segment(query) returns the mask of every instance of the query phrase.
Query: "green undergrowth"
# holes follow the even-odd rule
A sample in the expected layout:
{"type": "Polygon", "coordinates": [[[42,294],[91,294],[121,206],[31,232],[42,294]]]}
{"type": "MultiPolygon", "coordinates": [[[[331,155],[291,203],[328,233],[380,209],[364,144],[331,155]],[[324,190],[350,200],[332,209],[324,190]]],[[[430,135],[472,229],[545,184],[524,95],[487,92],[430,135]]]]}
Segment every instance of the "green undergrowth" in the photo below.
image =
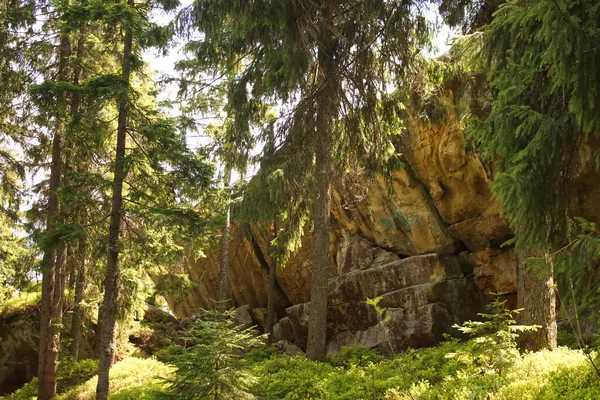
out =
{"type": "Polygon", "coordinates": [[[329,357],[326,363],[313,362],[301,357],[287,357],[271,355],[249,367],[258,378],[251,391],[257,398],[294,400],[307,399],[446,399],[450,400],[469,399],[600,399],[600,382],[589,361],[581,351],[561,347],[555,351],[545,351],[517,356],[512,365],[504,369],[501,374],[446,356],[457,351],[469,352],[472,344],[460,344],[453,340],[433,348],[407,351],[399,354],[394,359],[384,359],[375,352],[357,347],[346,348],[340,355],[329,357]]]}
{"type": "Polygon", "coordinates": [[[38,284],[32,284],[23,291],[13,293],[11,297],[8,299],[0,301],[0,316],[5,318],[13,314],[19,314],[25,312],[30,308],[36,306],[39,302],[41,295],[41,286],[38,284]]]}
{"type": "MultiPolygon", "coordinates": [[[[439,399],[443,400],[496,399],[500,400],[527,399],[553,400],[558,399],[600,399],[600,382],[583,351],[560,347],[554,351],[544,351],[517,356],[513,363],[498,373],[447,355],[459,352],[470,353],[472,345],[451,339],[433,348],[403,351],[392,358],[385,357],[375,351],[356,346],[346,347],[337,355],[331,355],[323,362],[314,362],[300,356],[288,357],[268,346],[249,351],[240,362],[247,373],[254,377],[250,386],[235,394],[235,398],[300,400],[309,399],[347,400],[380,399],[386,400],[439,399]]],[[[145,359],[131,357],[115,364],[110,375],[111,399],[154,399],[158,394],[165,393],[165,379],[174,376],[172,367],[153,358],[145,359]]],[[[59,374],[59,399],[79,400],[94,399],[97,377],[88,377],[95,373],[96,361],[86,361],[75,364],[63,365],[59,374]]],[[[8,399],[35,399],[35,379],[8,399]]]]}
{"type": "MultiPolygon", "coordinates": [[[[124,400],[129,399],[133,400],[150,398],[153,392],[162,390],[161,378],[165,378],[171,373],[172,369],[167,365],[154,359],[144,359],[132,357],[116,363],[111,369],[110,374],[110,399],[124,400]]],[[[58,397],[58,400],[94,400],[97,383],[97,376],[95,376],[79,386],[75,387],[64,394],[58,397]]]]}
{"type": "MultiPolygon", "coordinates": [[[[275,348],[263,345],[264,336],[256,334],[252,328],[236,325],[231,311],[222,314],[207,310],[202,318],[187,323],[176,340],[168,340],[171,344],[167,347],[138,327],[134,338],[147,347],[141,354],[154,353],[151,358],[128,357],[114,365],[110,373],[110,399],[195,399],[242,400],[246,399],[283,400],[325,399],[330,400],[378,399],[385,400],[509,400],[600,399],[600,379],[595,369],[598,362],[598,336],[592,335],[583,338],[564,333],[560,335],[561,346],[556,350],[521,354],[517,349],[517,339],[520,332],[536,330],[536,326],[517,326],[513,318],[520,310],[507,311],[502,301],[493,302],[495,312],[480,315],[484,321],[467,321],[461,326],[453,326],[471,339],[462,342],[449,336],[437,346],[418,350],[410,349],[387,357],[374,350],[358,346],[344,347],[338,354],[330,355],[322,362],[311,361],[302,356],[288,357],[275,348]],[[574,345],[583,345],[585,350],[576,349],[574,345]]],[[[95,398],[97,361],[76,361],[62,359],[59,367],[57,399],[84,400],[95,398]]],[[[37,384],[34,379],[9,399],[30,399],[35,397],[37,384]]]]}
{"type": "MultiPolygon", "coordinates": [[[[115,364],[110,371],[110,398],[117,400],[151,399],[155,392],[163,391],[162,379],[167,377],[173,372],[171,367],[154,359],[145,359],[130,357],[115,364]]],[[[97,360],[83,360],[76,363],[66,360],[60,363],[57,386],[57,400],[94,400],[97,381],[96,375],[98,364],[97,360]]],[[[34,379],[12,395],[5,398],[12,400],[25,400],[36,399],[37,389],[37,378],[34,379]]]]}

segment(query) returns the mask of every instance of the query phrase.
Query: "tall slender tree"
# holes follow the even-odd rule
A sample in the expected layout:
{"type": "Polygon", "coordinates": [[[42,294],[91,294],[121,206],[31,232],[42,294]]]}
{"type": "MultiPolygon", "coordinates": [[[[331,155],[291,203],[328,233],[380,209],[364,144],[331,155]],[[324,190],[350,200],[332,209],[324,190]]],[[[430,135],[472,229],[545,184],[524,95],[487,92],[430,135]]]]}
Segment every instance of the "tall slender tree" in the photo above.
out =
{"type": "MultiPolygon", "coordinates": [[[[95,397],[100,400],[108,399],[109,381],[109,370],[112,365],[115,351],[114,334],[117,309],[118,285],[119,272],[118,268],[119,246],[119,238],[121,229],[122,211],[123,182],[126,174],[126,146],[128,122],[130,79],[131,81],[133,54],[133,21],[129,20],[124,23],[125,34],[123,44],[121,71],[121,83],[123,87],[121,92],[117,99],[118,109],[118,118],[116,150],[113,170],[114,174],[109,235],[109,254],[107,263],[104,296],[102,306],[100,340],[100,347],[98,377],[98,383],[95,397]]],[[[127,0],[128,12],[136,13],[134,0],[127,0]]]]}
{"type": "MultiPolygon", "coordinates": [[[[63,152],[65,129],[65,117],[64,112],[67,108],[67,93],[57,85],[55,92],[55,108],[49,113],[53,123],[52,130],[53,134],[52,145],[50,175],[46,215],[46,241],[42,263],[42,290],[40,312],[40,336],[38,374],[38,398],[46,400],[52,398],[56,395],[56,375],[58,367],[63,306],[64,278],[64,270],[66,258],[66,246],[56,234],[57,227],[61,224],[59,211],[58,191],[60,187],[63,173],[64,156],[63,152]]],[[[69,69],[68,60],[71,54],[71,44],[70,35],[64,26],[60,31],[60,42],[58,47],[56,80],[60,83],[69,82],[69,69]]]]}
{"type": "Polygon", "coordinates": [[[386,139],[397,127],[395,117],[397,103],[391,102],[385,84],[391,75],[397,80],[408,70],[417,48],[428,40],[426,20],[418,13],[421,2],[386,1],[352,2],[348,1],[288,2],[217,3],[199,0],[181,14],[180,22],[202,32],[202,39],[189,45],[195,50],[196,71],[199,66],[216,76],[224,74],[234,77],[227,83],[228,107],[235,109],[234,126],[246,129],[248,117],[255,114],[259,104],[274,101],[279,102],[281,113],[277,131],[277,145],[295,143],[296,160],[303,159],[293,167],[306,179],[312,177],[309,191],[314,221],[312,279],[308,355],[315,360],[324,356],[327,309],[327,283],[329,271],[329,191],[334,162],[338,162],[343,172],[351,162],[359,161],[373,167],[393,155],[392,147],[386,139]],[[333,155],[341,155],[337,161],[333,155]]]}
{"type": "Polygon", "coordinates": [[[225,310],[229,299],[229,254],[230,234],[231,212],[231,168],[227,166],[225,168],[223,180],[223,188],[225,192],[226,205],[225,206],[225,219],[222,231],[220,262],[220,300],[222,309],[225,310]]]}
{"type": "Polygon", "coordinates": [[[19,209],[23,192],[23,180],[25,176],[25,166],[14,150],[16,148],[23,149],[28,137],[25,121],[28,119],[23,106],[26,95],[22,88],[28,87],[31,82],[29,75],[29,55],[26,35],[20,33],[31,29],[35,23],[35,5],[33,1],[18,2],[18,7],[12,2],[4,2],[0,3],[0,231],[0,300],[11,295],[11,288],[18,288],[27,275],[26,263],[22,260],[25,239],[16,237],[15,232],[19,231],[19,209]]]}
{"type": "MultiPolygon", "coordinates": [[[[535,335],[530,335],[526,347],[533,349],[556,347],[554,306],[555,302],[552,287],[552,266],[562,264],[556,262],[560,249],[568,248],[573,230],[573,216],[576,211],[572,193],[578,153],[588,138],[597,137],[600,127],[599,103],[594,100],[600,91],[600,78],[596,71],[600,61],[600,52],[597,45],[600,32],[598,6],[592,1],[528,1],[512,0],[500,7],[491,23],[469,38],[466,54],[474,56],[475,64],[487,77],[492,92],[486,109],[472,120],[470,130],[484,157],[498,161],[492,189],[494,194],[500,201],[501,210],[508,219],[516,235],[514,241],[517,251],[535,256],[534,264],[547,267],[534,272],[519,268],[519,282],[534,281],[518,288],[519,295],[539,300],[519,302],[527,307],[522,315],[528,322],[545,326],[535,335]]],[[[567,276],[590,270],[586,266],[567,271],[567,276]]]]}

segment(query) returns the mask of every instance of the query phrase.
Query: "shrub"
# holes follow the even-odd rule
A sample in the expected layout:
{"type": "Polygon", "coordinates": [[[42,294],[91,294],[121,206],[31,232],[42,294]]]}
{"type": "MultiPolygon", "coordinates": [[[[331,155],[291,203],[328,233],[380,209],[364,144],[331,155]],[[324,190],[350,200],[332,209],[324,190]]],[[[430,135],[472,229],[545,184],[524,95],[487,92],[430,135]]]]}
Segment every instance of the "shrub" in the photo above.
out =
{"type": "Polygon", "coordinates": [[[282,356],[282,353],[276,348],[272,346],[260,346],[262,347],[252,349],[245,354],[243,360],[243,364],[251,365],[259,363],[272,358],[282,356]]]}
{"type": "Polygon", "coordinates": [[[172,344],[165,348],[160,350],[155,353],[155,358],[160,361],[165,363],[169,363],[174,360],[175,357],[182,355],[185,351],[184,347],[176,344],[172,344]]]}
{"type": "MultiPolygon", "coordinates": [[[[97,373],[98,364],[98,360],[81,360],[76,362],[73,358],[69,357],[60,360],[57,375],[57,394],[60,395],[81,384],[87,381],[97,373]]],[[[37,376],[12,395],[7,398],[12,399],[31,399],[37,397],[37,385],[38,383],[37,376]]]]}
{"type": "Polygon", "coordinates": [[[70,357],[61,360],[59,364],[57,379],[57,394],[63,393],[76,386],[80,385],[96,375],[98,368],[98,361],[89,359],[77,361],[70,357]]]}
{"type": "Polygon", "coordinates": [[[163,397],[167,398],[184,399],[196,398],[201,399],[224,399],[239,398],[241,392],[247,388],[252,378],[241,362],[242,352],[252,346],[264,344],[262,338],[255,335],[251,328],[240,326],[235,323],[233,309],[222,315],[214,311],[206,311],[203,318],[189,324],[187,331],[187,342],[191,345],[180,354],[173,356],[169,362],[175,369],[174,377],[166,380],[167,390],[163,397]]]}
{"type": "Polygon", "coordinates": [[[329,363],[335,366],[351,367],[352,366],[367,366],[376,363],[381,362],[384,358],[378,351],[358,345],[354,345],[352,346],[348,346],[342,347],[340,351],[334,355],[329,355],[327,359],[329,363]]]}
{"type": "Polygon", "coordinates": [[[258,378],[252,388],[251,392],[261,398],[268,400],[273,400],[277,399],[286,400],[320,399],[326,398],[322,382],[335,368],[327,363],[314,362],[301,356],[289,357],[283,356],[266,360],[258,365],[254,372],[258,378]]]}
{"type": "MultiPolygon", "coordinates": [[[[147,397],[154,391],[161,389],[163,380],[169,376],[173,371],[171,367],[154,359],[143,359],[131,357],[117,363],[110,369],[110,398],[114,398],[120,396],[125,396],[132,391],[137,393],[135,399],[140,398],[140,393],[146,393],[147,397]]],[[[58,397],[58,400],[91,400],[95,399],[95,395],[97,383],[97,375],[85,382],[85,383],[73,388],[66,393],[58,397]]]]}

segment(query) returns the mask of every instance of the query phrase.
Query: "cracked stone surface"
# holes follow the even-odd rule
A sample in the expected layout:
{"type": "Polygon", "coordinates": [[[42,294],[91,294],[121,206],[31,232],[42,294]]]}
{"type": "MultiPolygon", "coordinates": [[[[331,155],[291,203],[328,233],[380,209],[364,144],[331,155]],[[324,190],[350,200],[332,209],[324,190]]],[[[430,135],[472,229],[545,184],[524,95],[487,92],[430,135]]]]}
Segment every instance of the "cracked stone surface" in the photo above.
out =
{"type": "MultiPolygon", "coordinates": [[[[509,304],[516,298],[516,258],[512,249],[500,246],[513,235],[507,221],[500,215],[498,203],[491,194],[493,165],[483,162],[468,142],[461,128],[460,99],[455,99],[453,91],[448,87],[446,94],[447,112],[435,122],[409,118],[406,130],[395,144],[406,166],[387,177],[379,176],[370,177],[354,172],[335,182],[332,191],[330,246],[330,285],[328,331],[329,348],[333,351],[346,344],[361,344],[371,347],[420,347],[435,344],[444,332],[452,332],[451,325],[475,317],[492,293],[498,290],[508,292],[509,304]],[[366,299],[382,296],[380,305],[387,308],[390,320],[384,328],[366,299]]],[[[266,249],[266,240],[257,227],[234,223],[231,229],[229,289],[235,307],[247,305],[250,310],[259,310],[267,305],[269,259],[266,249]]],[[[285,268],[277,270],[276,306],[279,322],[277,329],[279,336],[302,347],[306,337],[310,295],[312,239],[309,231],[302,239],[302,246],[290,259],[285,268]]],[[[219,294],[219,246],[205,250],[206,258],[188,257],[188,262],[181,266],[181,273],[187,273],[195,285],[189,292],[167,300],[178,317],[185,317],[197,313],[200,307],[210,307],[219,294]]],[[[575,159],[573,192],[577,193],[576,206],[578,214],[600,224],[600,176],[594,167],[594,151],[599,144],[591,138],[575,159]]],[[[255,311],[253,318],[261,320],[255,311]]]]}

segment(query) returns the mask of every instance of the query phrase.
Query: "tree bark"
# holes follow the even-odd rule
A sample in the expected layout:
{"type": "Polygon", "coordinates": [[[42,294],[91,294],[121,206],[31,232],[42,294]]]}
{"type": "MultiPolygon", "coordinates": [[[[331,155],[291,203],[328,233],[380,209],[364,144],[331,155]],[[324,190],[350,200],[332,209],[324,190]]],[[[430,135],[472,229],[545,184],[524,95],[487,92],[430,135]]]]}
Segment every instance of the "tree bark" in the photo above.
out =
{"type": "Polygon", "coordinates": [[[274,220],[273,231],[273,239],[267,241],[267,247],[270,258],[269,269],[269,286],[268,293],[267,316],[265,326],[265,332],[268,336],[268,342],[269,344],[273,342],[273,328],[276,320],[275,311],[275,304],[276,276],[277,262],[275,254],[275,246],[272,245],[272,241],[277,237],[277,224],[274,220]]]}
{"type": "MultiPolygon", "coordinates": [[[[74,359],[78,361],[80,336],[84,310],[82,306],[83,298],[86,282],[86,276],[85,265],[87,253],[87,236],[78,240],[78,246],[73,256],[74,260],[73,277],[75,290],[73,311],[71,324],[70,335],[72,339],[70,352],[74,359]]],[[[80,97],[78,93],[74,93],[71,102],[71,107],[72,119],[78,124],[80,117],[80,97]]],[[[76,57],[78,61],[82,59],[85,48],[85,32],[82,27],[77,44],[76,57]]],[[[80,62],[77,62],[73,70],[73,84],[77,86],[80,84],[83,69],[80,62]]],[[[87,210],[83,209],[81,212],[81,220],[79,222],[83,228],[87,223],[87,210]]],[[[84,167],[84,172],[88,167],[84,167]]]]}
{"type": "MultiPolygon", "coordinates": [[[[40,331],[38,373],[38,399],[43,400],[54,398],[56,394],[56,375],[58,367],[58,358],[60,350],[60,328],[62,320],[62,300],[64,288],[64,280],[65,246],[60,242],[51,248],[46,249],[42,261],[42,292],[40,310],[40,331]]],[[[46,220],[46,234],[56,228],[59,208],[57,192],[60,186],[63,172],[63,163],[64,125],[62,116],[57,116],[52,146],[52,154],[46,220]]],[[[59,56],[57,80],[63,82],[67,80],[68,70],[68,59],[70,52],[70,40],[68,35],[62,33],[59,49],[59,56]]],[[[66,104],[66,93],[58,93],[57,98],[58,104],[66,104]]]]}
{"type": "MultiPolygon", "coordinates": [[[[80,336],[84,310],[82,305],[86,283],[86,273],[85,266],[87,254],[87,236],[78,240],[78,246],[74,256],[74,272],[73,270],[75,291],[74,298],[74,305],[72,317],[70,333],[72,340],[70,352],[74,359],[78,361],[79,351],[80,336]]],[[[80,96],[76,93],[72,97],[71,107],[72,117],[77,124],[80,118],[80,96]]],[[[83,28],[78,39],[76,60],[80,60],[83,56],[85,44],[85,33],[83,28]]],[[[73,85],[80,85],[83,69],[80,62],[77,62],[73,72],[73,85]]],[[[81,212],[81,219],[79,222],[83,228],[87,223],[87,210],[83,209],[81,212]]],[[[84,173],[88,167],[83,167],[84,173]]],[[[88,161],[84,160],[84,164],[88,161]]]]}
{"type": "MultiPolygon", "coordinates": [[[[121,76],[126,90],[120,97],[118,101],[118,114],[117,137],[110,224],[109,233],[109,253],[106,271],[104,297],[101,310],[100,348],[98,374],[98,380],[96,395],[96,400],[107,400],[109,391],[109,371],[113,362],[115,346],[115,325],[117,310],[119,271],[118,267],[119,245],[119,239],[121,227],[123,182],[126,174],[125,155],[128,118],[128,92],[130,85],[133,36],[132,27],[126,26],[123,52],[121,76]]],[[[128,0],[128,6],[134,7],[134,0],[128,0]]]]}
{"type": "Polygon", "coordinates": [[[557,349],[557,330],[555,308],[556,302],[555,298],[552,263],[549,264],[550,272],[544,272],[532,265],[528,265],[527,260],[536,257],[542,259],[544,255],[537,252],[527,252],[519,257],[517,273],[517,298],[518,308],[525,309],[519,314],[518,323],[522,325],[537,325],[542,326],[535,332],[525,332],[521,334],[519,340],[520,346],[523,350],[536,351],[544,349],[557,349]]]}
{"type": "Polygon", "coordinates": [[[222,310],[227,309],[229,302],[228,280],[229,264],[230,225],[230,192],[231,168],[226,167],[224,174],[224,188],[227,193],[226,217],[222,232],[222,237],[220,261],[220,306],[222,310]]]}
{"type": "MultiPolygon", "coordinates": [[[[84,237],[79,240],[76,256],[76,277],[75,284],[74,305],[71,328],[71,335],[72,341],[70,350],[71,354],[75,360],[78,360],[79,354],[79,348],[81,329],[84,313],[84,308],[82,305],[86,283],[86,270],[87,244],[87,237],[84,237]]],[[[81,223],[85,226],[87,223],[87,213],[84,211],[81,223]]]]}
{"type": "Polygon", "coordinates": [[[321,7],[323,12],[319,35],[318,64],[318,89],[319,93],[316,100],[316,124],[315,161],[316,184],[312,214],[314,223],[313,234],[313,255],[309,322],[307,346],[307,357],[313,360],[321,360],[325,355],[326,347],[327,304],[329,269],[329,225],[330,203],[330,178],[332,159],[333,116],[336,111],[334,105],[331,81],[333,80],[334,66],[331,52],[333,38],[329,27],[331,20],[332,10],[327,2],[323,2],[321,7]]]}

